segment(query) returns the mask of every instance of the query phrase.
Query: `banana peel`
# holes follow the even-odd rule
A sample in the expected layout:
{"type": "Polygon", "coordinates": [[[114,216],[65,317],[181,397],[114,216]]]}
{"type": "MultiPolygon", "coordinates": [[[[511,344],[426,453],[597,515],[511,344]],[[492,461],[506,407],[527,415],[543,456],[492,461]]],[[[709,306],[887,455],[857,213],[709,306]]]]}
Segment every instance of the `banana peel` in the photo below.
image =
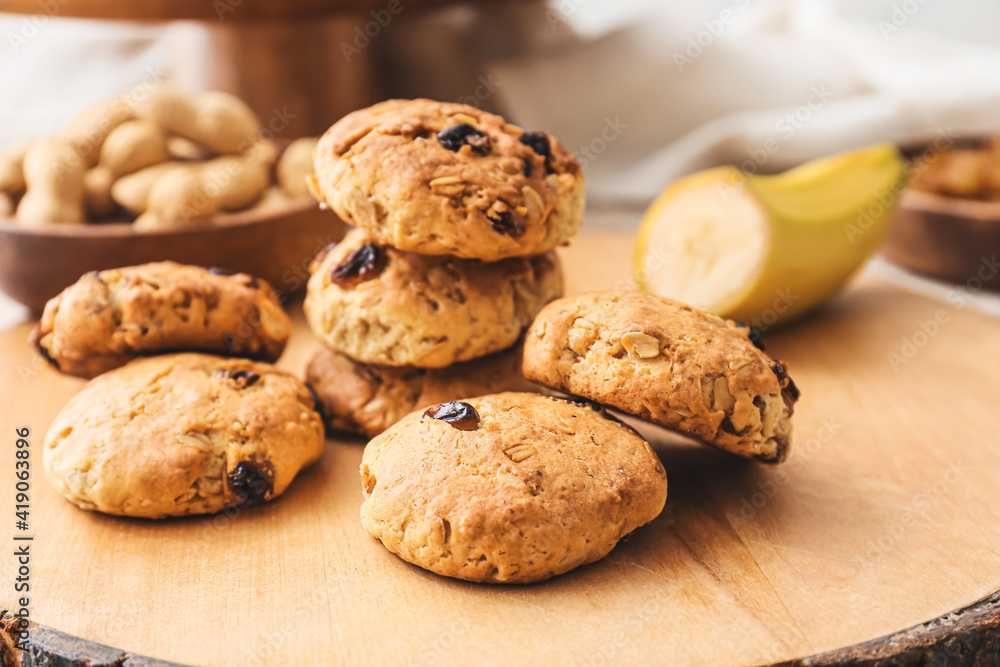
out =
{"type": "Polygon", "coordinates": [[[893,144],[881,144],[817,160],[771,177],[746,174],[733,167],[721,167],[690,175],[675,182],[650,206],[642,221],[635,248],[635,278],[640,289],[676,299],[762,329],[802,315],[833,297],[881,244],[905,184],[905,161],[893,144]]]}

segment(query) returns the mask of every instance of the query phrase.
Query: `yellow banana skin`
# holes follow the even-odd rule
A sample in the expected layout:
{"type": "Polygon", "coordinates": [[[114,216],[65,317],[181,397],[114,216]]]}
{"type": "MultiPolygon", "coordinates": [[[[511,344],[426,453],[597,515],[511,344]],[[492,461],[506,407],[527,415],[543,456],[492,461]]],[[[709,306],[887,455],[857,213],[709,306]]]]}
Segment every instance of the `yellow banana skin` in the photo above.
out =
{"type": "MultiPolygon", "coordinates": [[[[867,148],[813,161],[775,176],[747,175],[732,167],[720,167],[688,176],[672,184],[646,212],[636,244],[636,280],[642,290],[658,291],[655,278],[644,266],[651,236],[658,225],[679,224],[675,209],[679,195],[694,188],[715,187],[723,204],[728,198],[751,197],[767,221],[763,256],[758,258],[752,276],[717,303],[702,305],[723,315],[764,329],[802,315],[835,295],[881,244],[905,182],[905,162],[893,144],[879,144],[867,148]]],[[[724,262],[727,249],[719,247],[718,255],[724,262]]],[[[683,301],[684,294],[663,294],[683,301]]]]}

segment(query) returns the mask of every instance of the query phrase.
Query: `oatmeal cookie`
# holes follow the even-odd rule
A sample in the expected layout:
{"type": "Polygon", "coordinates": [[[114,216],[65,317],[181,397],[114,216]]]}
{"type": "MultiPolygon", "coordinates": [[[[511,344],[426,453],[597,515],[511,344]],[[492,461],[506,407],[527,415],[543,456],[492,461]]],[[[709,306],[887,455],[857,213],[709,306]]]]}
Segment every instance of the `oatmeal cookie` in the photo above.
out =
{"type": "Polygon", "coordinates": [[[116,515],[149,518],[214,513],[228,507],[259,504],[281,495],[301,469],[319,458],[324,446],[324,428],[309,389],[293,375],[264,363],[184,352],[137,360],[94,379],[63,408],[50,427],[45,439],[43,459],[46,475],[67,499],[84,509],[116,515]]]}
{"type": "Polygon", "coordinates": [[[328,204],[343,220],[367,231],[375,241],[407,251],[437,255],[444,254],[490,261],[546,252],[567,241],[581,226],[584,204],[584,183],[579,162],[553,137],[543,132],[529,132],[508,123],[501,117],[467,105],[420,100],[391,100],[348,114],[323,134],[314,156],[315,175],[309,180],[314,196],[328,204]]]}
{"type": "Polygon", "coordinates": [[[184,265],[166,261],[88,273],[47,303],[40,322],[30,334],[30,341],[49,362],[63,373],[89,378],[122,365],[138,356],[181,350],[211,352],[271,361],[280,357],[291,331],[291,324],[274,290],[265,281],[246,274],[229,275],[223,270],[184,265]]]}
{"type": "Polygon", "coordinates": [[[621,538],[660,515],[667,495],[666,473],[649,444],[630,428],[593,406],[535,394],[504,393],[444,404],[410,414],[366,446],[361,467],[364,500],[361,511],[364,528],[402,559],[441,575],[480,582],[525,583],[540,581],[605,557],[621,538]]]}
{"type": "Polygon", "coordinates": [[[408,413],[435,404],[490,393],[509,391],[533,391],[538,387],[524,379],[521,369],[522,347],[518,346],[498,353],[439,369],[426,369],[409,366],[393,367],[359,363],[340,353],[324,349],[318,351],[308,366],[305,380],[316,392],[322,406],[326,424],[331,430],[362,434],[371,438],[381,433],[408,413]]]}
{"type": "Polygon", "coordinates": [[[429,256],[405,252],[372,242],[361,230],[351,230],[343,241],[313,261],[304,307],[311,330],[325,346],[363,363],[438,368],[475,358],[511,347],[543,306],[562,294],[562,271],[555,253],[488,263],[445,256],[429,256]]]}
{"type": "Polygon", "coordinates": [[[764,354],[755,331],[686,305],[659,296],[633,291],[592,292],[552,302],[538,315],[525,338],[524,373],[529,380],[604,404],[691,436],[735,454],[768,462],[781,462],[787,455],[791,435],[793,406],[799,395],[785,364],[764,354]]]}

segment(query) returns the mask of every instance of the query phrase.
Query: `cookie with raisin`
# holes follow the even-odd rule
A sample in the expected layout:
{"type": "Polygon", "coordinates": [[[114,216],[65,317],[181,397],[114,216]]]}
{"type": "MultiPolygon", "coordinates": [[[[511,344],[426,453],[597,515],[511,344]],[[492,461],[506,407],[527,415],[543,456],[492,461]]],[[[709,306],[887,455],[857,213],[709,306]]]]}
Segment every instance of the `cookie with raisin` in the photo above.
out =
{"type": "Polygon", "coordinates": [[[360,434],[371,438],[381,433],[407,414],[416,409],[465,397],[507,391],[533,391],[539,388],[524,378],[521,370],[522,348],[517,346],[494,354],[438,369],[427,369],[409,366],[395,367],[357,362],[342,353],[321,349],[314,355],[306,371],[306,381],[315,390],[322,407],[329,430],[360,434]]]}
{"type": "Polygon", "coordinates": [[[343,241],[313,261],[304,306],[309,327],[324,346],[365,364],[437,368],[487,355],[513,346],[543,305],[563,294],[562,270],[555,253],[492,262],[408,253],[376,242],[360,230],[351,230],[343,241]]]}
{"type": "Polygon", "coordinates": [[[363,501],[361,513],[364,528],[401,559],[438,574],[478,582],[515,584],[541,581],[605,557],[623,537],[658,517],[667,497],[667,475],[653,449],[634,430],[591,405],[528,393],[503,393],[448,402],[412,413],[366,445],[361,467],[363,501]]]}
{"type": "Polygon", "coordinates": [[[300,470],[319,458],[324,448],[324,426],[309,388],[294,376],[269,364],[200,354],[182,353],[139,359],[91,380],[60,412],[47,431],[42,462],[48,478],[66,498],[81,508],[114,515],[153,518],[215,513],[226,508],[262,504],[282,494],[300,470]]]}
{"type": "Polygon", "coordinates": [[[344,221],[362,228],[376,241],[405,251],[494,261],[504,258],[544,253],[565,242],[580,229],[584,207],[584,181],[579,161],[552,136],[543,132],[528,131],[507,122],[503,118],[468,105],[419,99],[387,101],[349,114],[332,126],[321,138],[314,155],[315,174],[310,177],[310,189],[317,198],[327,203],[344,221]]]}

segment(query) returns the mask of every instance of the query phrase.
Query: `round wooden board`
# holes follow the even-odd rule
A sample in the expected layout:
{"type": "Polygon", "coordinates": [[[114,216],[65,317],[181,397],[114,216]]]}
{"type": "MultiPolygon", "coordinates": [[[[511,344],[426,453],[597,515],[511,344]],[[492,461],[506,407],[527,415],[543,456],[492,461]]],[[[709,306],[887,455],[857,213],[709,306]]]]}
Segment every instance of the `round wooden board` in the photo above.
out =
{"type": "MultiPolygon", "coordinates": [[[[44,626],[142,655],[198,665],[427,664],[525,664],[544,656],[547,664],[626,664],[756,665],[842,650],[813,662],[827,665],[851,654],[841,649],[888,636],[975,603],[1000,589],[1000,454],[996,436],[997,376],[1000,369],[1000,323],[953,302],[936,302],[865,277],[821,313],[789,330],[765,335],[769,352],[786,360],[803,393],[795,415],[796,438],[789,462],[775,467],[746,462],[644,426],[669,472],[670,494],[665,512],[602,561],[537,586],[481,586],[442,578],[401,562],[363,531],[358,517],[360,441],[332,439],[325,455],[276,502],[229,516],[158,522],[127,520],[83,512],[57,496],[41,474],[41,446],[46,425],[83,382],[60,376],[43,365],[25,343],[27,325],[0,334],[3,467],[13,471],[14,427],[30,426],[32,434],[32,618],[44,626]]],[[[623,235],[583,233],[564,253],[570,291],[630,285],[631,240],[623,235]]],[[[955,644],[957,631],[972,626],[945,622],[852,651],[894,650],[942,633],[955,644]]],[[[298,318],[296,334],[281,364],[300,373],[316,345],[298,318]]],[[[996,628],[995,603],[968,616],[981,628],[996,628]]],[[[2,473],[4,506],[13,505],[13,472],[2,473]]],[[[4,582],[12,580],[13,558],[0,557],[4,582]]],[[[4,586],[0,606],[11,608],[15,594],[4,586]]],[[[3,527],[10,545],[13,509],[3,527]]]]}

